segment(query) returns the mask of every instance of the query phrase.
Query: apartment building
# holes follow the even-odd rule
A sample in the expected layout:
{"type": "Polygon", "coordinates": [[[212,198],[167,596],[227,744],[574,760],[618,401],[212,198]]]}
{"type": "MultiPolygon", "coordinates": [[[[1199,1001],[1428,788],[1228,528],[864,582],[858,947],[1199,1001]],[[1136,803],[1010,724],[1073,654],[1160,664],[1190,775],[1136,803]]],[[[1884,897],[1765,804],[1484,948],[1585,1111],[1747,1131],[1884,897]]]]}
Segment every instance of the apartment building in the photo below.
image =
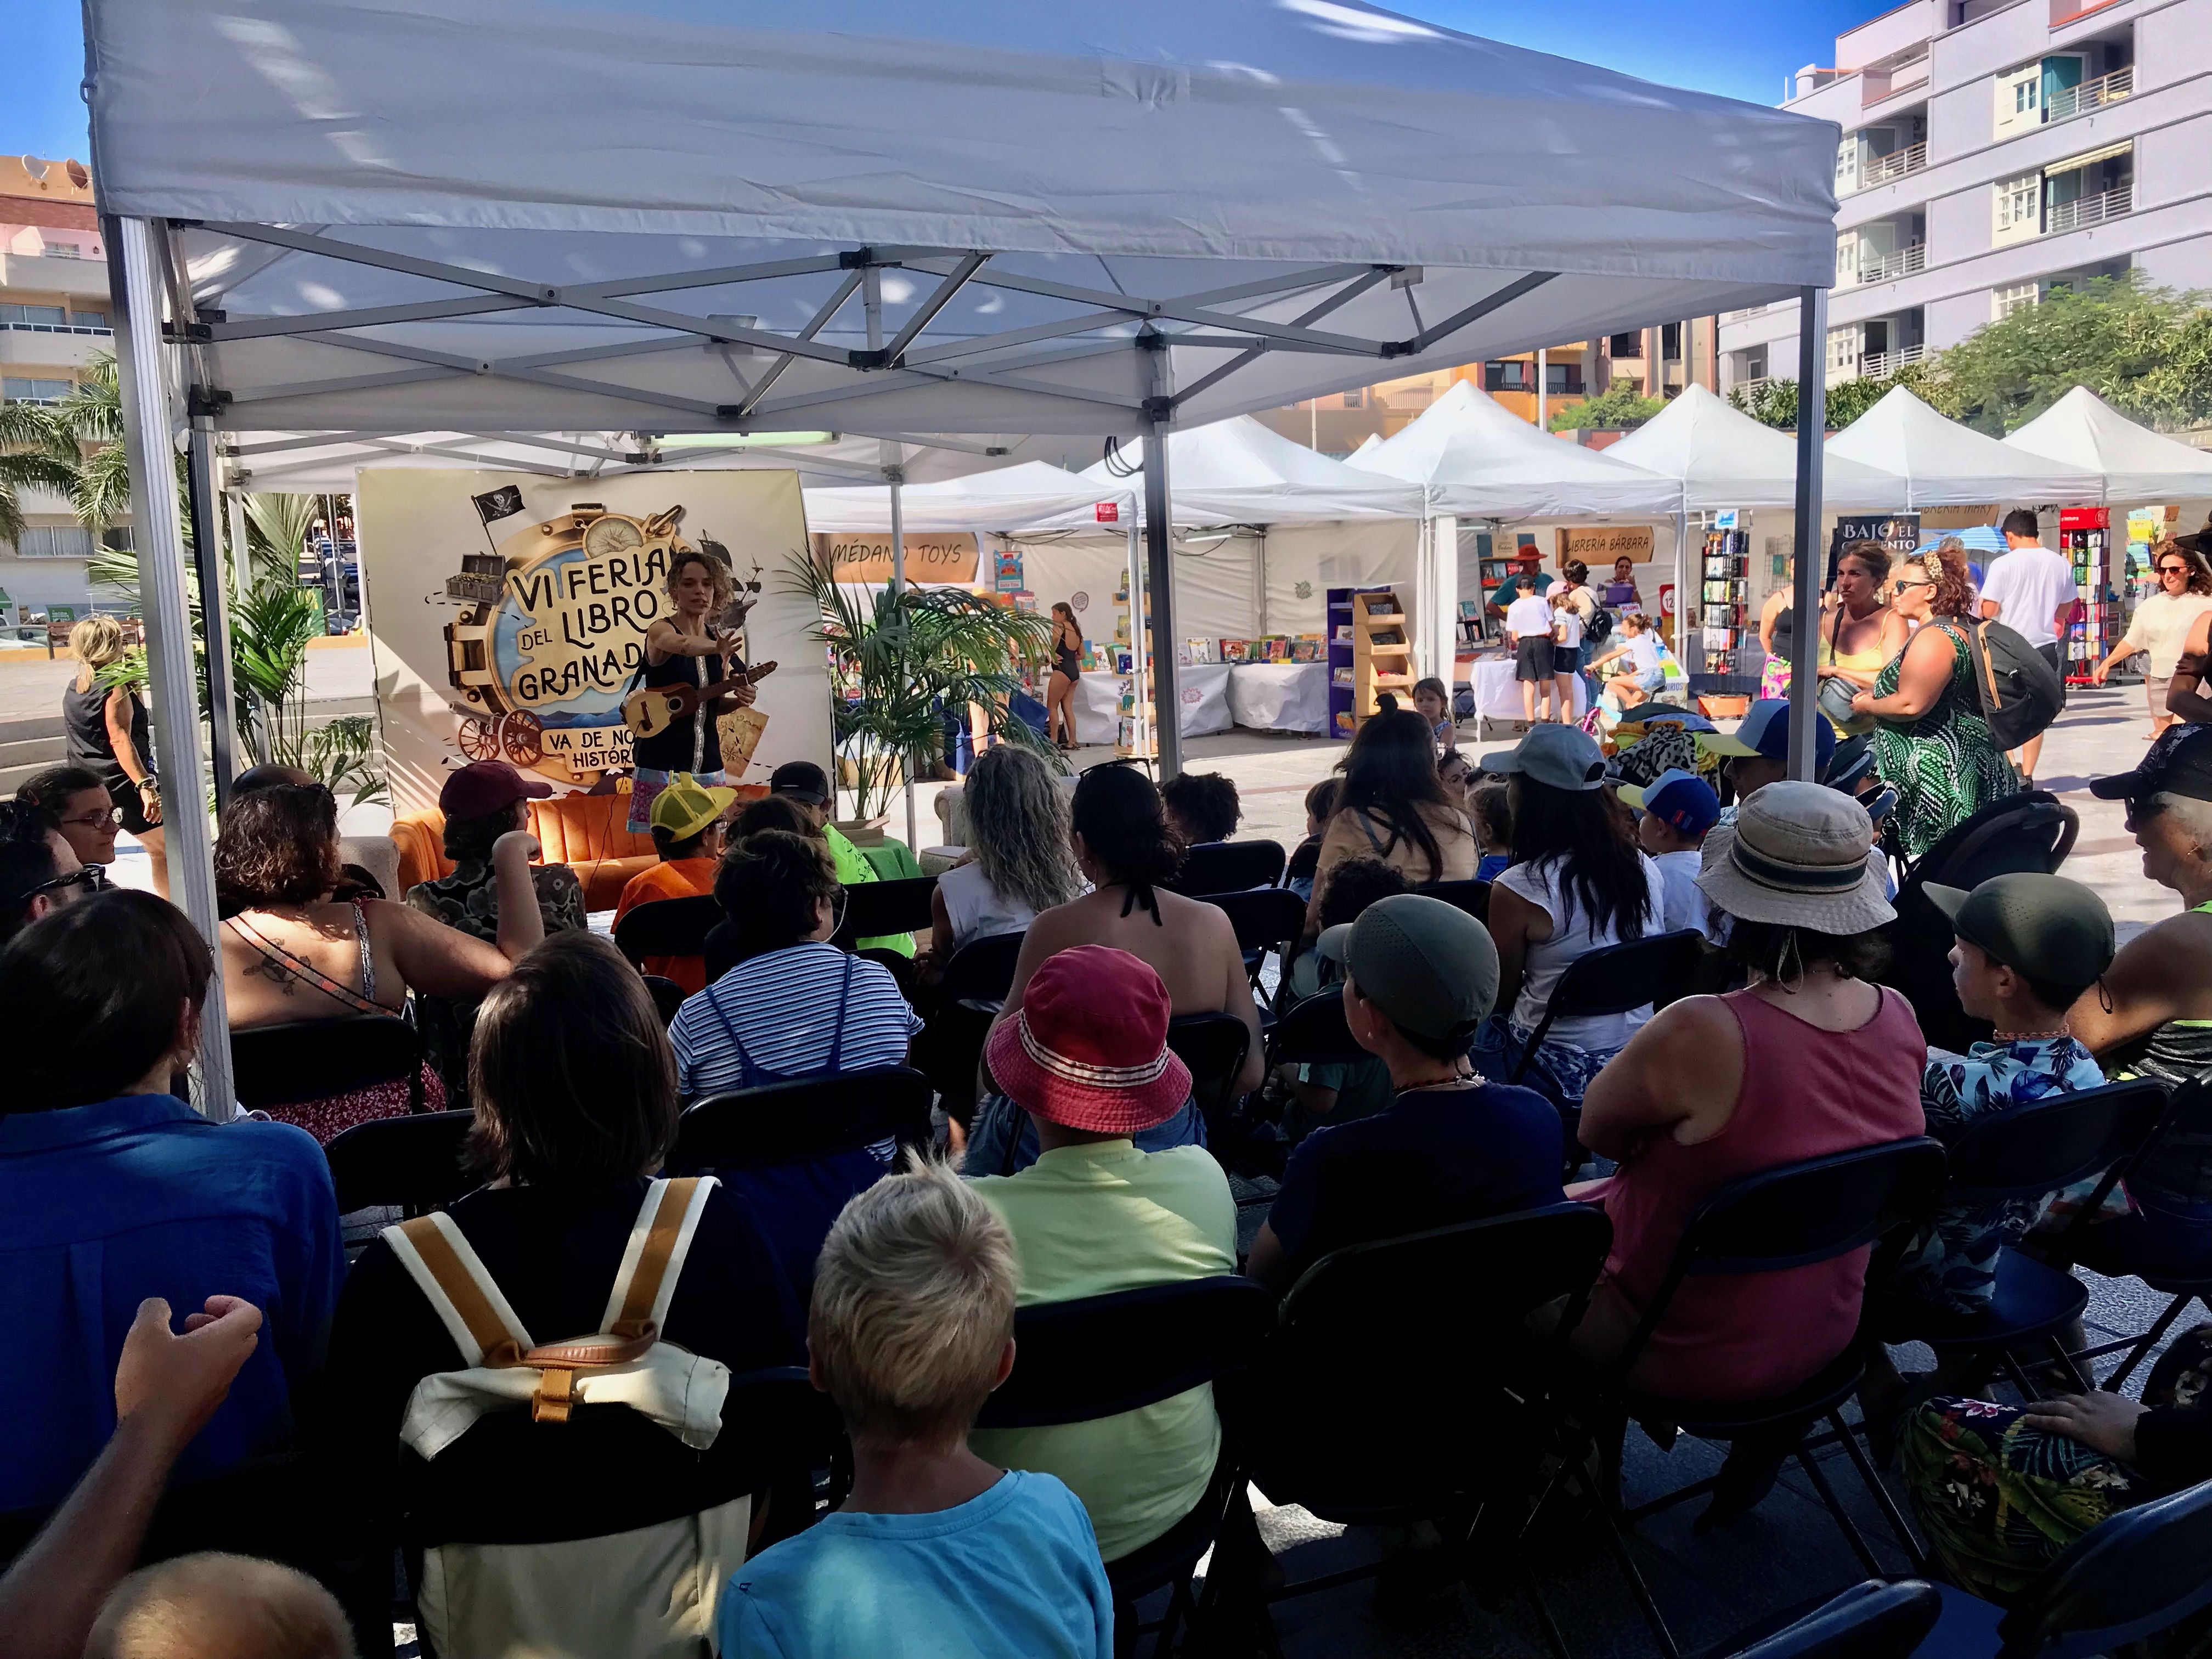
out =
{"type": "Polygon", "coordinates": [[[1609,388],[1616,380],[1626,379],[1646,396],[1670,398],[1692,383],[1718,389],[1718,319],[1705,316],[1545,349],[1540,364],[1536,350],[1400,379],[1260,413],[1256,418],[1284,435],[1332,455],[1346,456],[1371,437],[1389,437],[1409,423],[1457,380],[1471,380],[1520,417],[1536,423],[1540,404],[1547,417],[1609,388]]]}
{"type": "MultiPolygon", "coordinates": [[[[1784,107],[1838,123],[1837,263],[1825,356],[1827,382],[1888,374],[2067,285],[2134,270],[2157,286],[2212,287],[2212,0],[1911,0],[1837,38],[1834,67],[1800,69],[1784,107]]],[[[1797,374],[1797,307],[1794,301],[1724,315],[1719,327],[1723,387],[1797,374]]]]}
{"type": "MultiPolygon", "coordinates": [[[[0,398],[9,403],[51,403],[64,398],[94,356],[112,351],[107,272],[90,177],[82,163],[27,156],[0,156],[0,398]]],[[[72,516],[64,500],[49,492],[28,491],[21,501],[28,526],[16,544],[0,543],[0,624],[21,623],[28,612],[53,612],[56,606],[81,616],[91,601],[86,570],[94,538],[72,516]]],[[[109,533],[113,539],[128,538],[125,528],[109,533]]]]}

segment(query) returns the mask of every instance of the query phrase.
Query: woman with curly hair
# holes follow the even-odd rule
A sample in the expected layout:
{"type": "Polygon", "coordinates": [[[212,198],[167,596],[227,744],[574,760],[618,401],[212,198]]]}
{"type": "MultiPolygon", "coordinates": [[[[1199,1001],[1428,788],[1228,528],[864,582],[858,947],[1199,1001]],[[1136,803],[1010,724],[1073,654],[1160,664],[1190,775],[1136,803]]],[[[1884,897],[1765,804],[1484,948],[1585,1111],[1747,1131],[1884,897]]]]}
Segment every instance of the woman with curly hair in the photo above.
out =
{"type": "Polygon", "coordinates": [[[1038,913],[1069,902],[1081,893],[1084,883],[1070,853],[1068,801],[1037,755],[1002,743],[988,749],[967,774],[963,793],[969,856],[962,864],[940,877],[933,896],[933,954],[945,959],[974,939],[1024,931],[1038,913]]]}
{"type": "Polygon", "coordinates": [[[1899,802],[1893,816],[1899,852],[1916,859],[1975,811],[2022,788],[2021,779],[1990,732],[1975,683],[1974,657],[1970,637],[1974,599],[1963,546],[1954,538],[1902,561],[1895,569],[1892,608],[1917,629],[1905,647],[1880,672],[1873,687],[1853,698],[1853,711],[1876,718],[1874,742],[1877,775],[1898,790],[1899,802]]]}
{"type": "MultiPolygon", "coordinates": [[[[527,860],[538,845],[526,831],[504,833],[489,853],[500,896],[496,945],[444,925],[405,904],[373,898],[334,899],[341,872],[334,799],[325,786],[273,786],[234,799],[223,816],[213,859],[220,908],[225,916],[221,941],[226,1006],[233,1029],[370,1016],[398,1018],[411,989],[442,997],[479,999],[544,936],[527,860]]],[[[402,1081],[333,1097],[313,1098],[270,1109],[270,1115],[307,1129],[325,1143],[356,1123],[407,1113],[410,1091],[402,1081]]],[[[441,1109],[446,1097],[434,1069],[424,1066],[425,1103],[441,1109]]]]}

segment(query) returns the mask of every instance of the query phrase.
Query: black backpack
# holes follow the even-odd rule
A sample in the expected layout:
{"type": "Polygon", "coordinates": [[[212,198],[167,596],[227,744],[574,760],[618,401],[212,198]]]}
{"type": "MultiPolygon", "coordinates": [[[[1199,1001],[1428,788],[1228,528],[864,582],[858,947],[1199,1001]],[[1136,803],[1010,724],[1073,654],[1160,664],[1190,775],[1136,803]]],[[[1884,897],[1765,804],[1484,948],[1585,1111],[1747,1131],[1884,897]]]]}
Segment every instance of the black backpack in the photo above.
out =
{"type": "Polygon", "coordinates": [[[1611,635],[1613,625],[1612,614],[1601,606],[1595,606],[1584,627],[1584,646],[1595,647],[1605,642],[1611,635]]]}
{"type": "Polygon", "coordinates": [[[1984,621],[1969,628],[1970,652],[1976,685],[1985,719],[2000,750],[2012,750],[2045,731],[2063,709],[2065,699],[2063,681],[2039,649],[2002,623],[1984,621]]]}

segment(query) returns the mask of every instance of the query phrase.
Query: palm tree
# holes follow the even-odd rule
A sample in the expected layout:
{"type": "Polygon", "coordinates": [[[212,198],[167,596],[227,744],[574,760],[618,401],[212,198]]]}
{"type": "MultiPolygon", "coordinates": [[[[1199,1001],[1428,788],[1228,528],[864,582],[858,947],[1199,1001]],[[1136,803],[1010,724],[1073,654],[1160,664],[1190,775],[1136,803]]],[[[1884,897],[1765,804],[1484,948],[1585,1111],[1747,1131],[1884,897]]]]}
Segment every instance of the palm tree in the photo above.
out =
{"type": "Polygon", "coordinates": [[[65,460],[53,453],[53,410],[40,404],[0,404],[0,539],[19,544],[25,529],[21,491],[40,487],[68,495],[75,484],[74,453],[65,460]]]}

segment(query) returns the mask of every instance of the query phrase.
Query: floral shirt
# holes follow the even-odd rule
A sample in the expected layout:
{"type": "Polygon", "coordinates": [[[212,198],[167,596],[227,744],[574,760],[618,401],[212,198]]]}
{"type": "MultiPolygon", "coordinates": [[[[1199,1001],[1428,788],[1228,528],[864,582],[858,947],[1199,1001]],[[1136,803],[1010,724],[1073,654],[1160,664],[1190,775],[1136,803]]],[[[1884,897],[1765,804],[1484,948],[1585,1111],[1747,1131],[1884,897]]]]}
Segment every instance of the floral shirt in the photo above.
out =
{"type": "MultiPolygon", "coordinates": [[[[1923,1078],[1922,1103],[1929,1133],[1948,1146],[1970,1125],[2002,1110],[2061,1093],[2100,1087],[2106,1079],[2088,1050],[2070,1036],[1973,1045],[1966,1056],[1931,1050],[1923,1078]]],[[[1971,1314],[1987,1310],[1991,1297],[1999,1252],[2037,1224],[2062,1194],[2052,1194],[1990,1204],[1959,1202],[1941,1205],[1899,1263],[1900,1290],[1949,1311],[1971,1314]]],[[[2085,1198],[2094,1180],[2078,1194],[2069,1188],[2063,1197],[2085,1198]]]]}

